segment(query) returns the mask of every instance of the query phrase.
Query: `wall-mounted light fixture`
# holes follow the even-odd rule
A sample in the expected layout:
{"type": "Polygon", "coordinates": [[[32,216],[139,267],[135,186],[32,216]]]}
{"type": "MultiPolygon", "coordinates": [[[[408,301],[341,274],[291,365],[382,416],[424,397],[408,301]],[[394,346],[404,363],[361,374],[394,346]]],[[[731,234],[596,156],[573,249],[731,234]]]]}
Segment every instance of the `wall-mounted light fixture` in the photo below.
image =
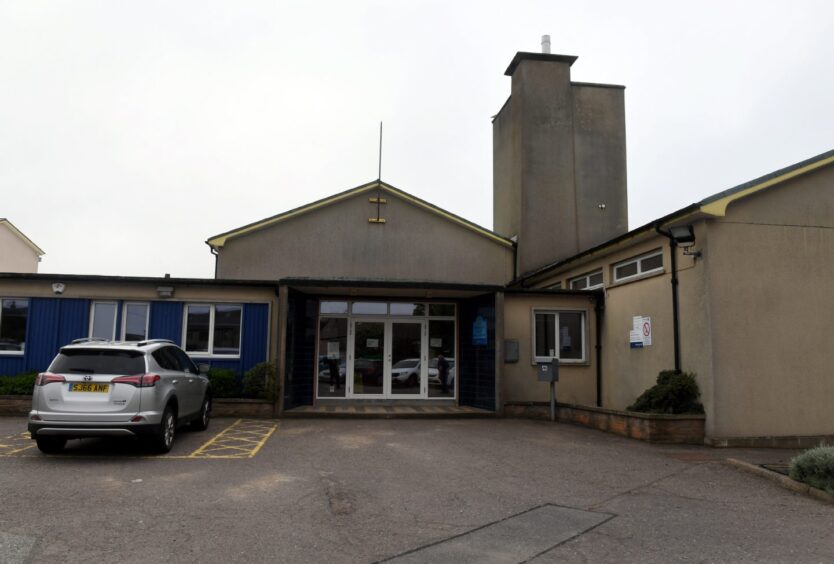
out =
{"type": "Polygon", "coordinates": [[[171,286],[157,286],[156,290],[160,298],[170,298],[174,296],[174,288],[171,286]]]}
{"type": "Polygon", "coordinates": [[[686,225],[680,226],[671,227],[669,231],[671,237],[679,247],[683,249],[683,255],[697,258],[701,257],[701,251],[690,251],[691,247],[695,245],[695,235],[692,225],[686,225]]]}
{"type": "Polygon", "coordinates": [[[52,289],[54,294],[59,295],[63,294],[66,288],[65,284],[58,282],[52,284],[52,289]]]}

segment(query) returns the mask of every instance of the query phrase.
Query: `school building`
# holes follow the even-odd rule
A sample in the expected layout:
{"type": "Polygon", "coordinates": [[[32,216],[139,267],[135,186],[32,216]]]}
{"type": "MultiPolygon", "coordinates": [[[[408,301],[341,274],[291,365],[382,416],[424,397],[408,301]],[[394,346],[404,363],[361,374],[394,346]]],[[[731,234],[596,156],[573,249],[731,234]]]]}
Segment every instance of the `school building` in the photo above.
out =
{"type": "Polygon", "coordinates": [[[696,373],[706,414],[706,441],[713,445],[786,443],[834,438],[831,335],[834,328],[834,298],[829,290],[834,272],[834,150],[716,194],[636,229],[628,230],[624,93],[623,86],[574,82],[569,75],[576,56],[518,52],[504,73],[511,77],[511,96],[493,119],[494,229],[484,228],[379,179],[207,239],[216,262],[214,279],[156,278],[0,273],[0,375],[44,369],[59,347],[75,338],[93,336],[124,340],[167,337],[180,345],[196,360],[244,372],[263,360],[275,361],[282,392],[275,405],[278,415],[304,407],[369,403],[464,406],[502,415],[513,406],[546,403],[550,388],[537,378],[537,364],[559,358],[558,400],[566,403],[622,410],[655,381],[659,370],[675,368],[696,373]]]}

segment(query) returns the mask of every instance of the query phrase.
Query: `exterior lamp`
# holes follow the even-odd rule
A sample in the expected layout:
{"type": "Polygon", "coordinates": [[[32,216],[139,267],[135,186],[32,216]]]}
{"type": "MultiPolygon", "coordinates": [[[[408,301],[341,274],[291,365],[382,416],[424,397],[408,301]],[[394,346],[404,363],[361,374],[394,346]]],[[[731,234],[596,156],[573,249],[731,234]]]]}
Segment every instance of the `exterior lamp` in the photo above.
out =
{"type": "Polygon", "coordinates": [[[174,288],[171,286],[157,286],[156,290],[160,298],[169,298],[173,297],[174,293],[174,288]]]}

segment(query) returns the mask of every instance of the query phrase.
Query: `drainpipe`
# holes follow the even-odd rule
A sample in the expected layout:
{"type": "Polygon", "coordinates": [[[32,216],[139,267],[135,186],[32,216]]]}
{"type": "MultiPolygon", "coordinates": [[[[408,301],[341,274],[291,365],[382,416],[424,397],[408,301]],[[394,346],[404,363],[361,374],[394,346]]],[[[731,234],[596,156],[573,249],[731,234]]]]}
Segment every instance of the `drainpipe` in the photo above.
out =
{"type": "Polygon", "coordinates": [[[681,372],[680,338],[679,331],[679,308],[677,267],[676,250],[678,246],[677,242],[670,232],[662,231],[659,224],[654,227],[657,233],[668,238],[670,243],[671,263],[671,278],[673,302],[673,329],[674,351],[674,369],[677,374],[681,372]]]}
{"type": "Polygon", "coordinates": [[[217,250],[213,247],[210,248],[212,254],[214,255],[215,259],[214,278],[217,279],[219,262],[219,254],[217,250]]]}
{"type": "Polygon", "coordinates": [[[596,296],[594,311],[595,313],[595,336],[596,342],[595,346],[596,358],[596,407],[602,407],[602,320],[604,307],[601,302],[603,296],[596,296]]]}

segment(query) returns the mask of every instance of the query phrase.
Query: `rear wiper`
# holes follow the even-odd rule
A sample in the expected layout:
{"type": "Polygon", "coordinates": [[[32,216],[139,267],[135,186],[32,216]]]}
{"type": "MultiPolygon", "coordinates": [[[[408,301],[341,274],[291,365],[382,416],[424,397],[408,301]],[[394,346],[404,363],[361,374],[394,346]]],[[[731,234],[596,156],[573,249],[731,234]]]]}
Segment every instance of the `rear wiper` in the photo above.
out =
{"type": "Polygon", "coordinates": [[[70,368],[69,371],[72,372],[88,373],[91,374],[95,372],[95,370],[94,369],[84,368],[70,368]]]}

